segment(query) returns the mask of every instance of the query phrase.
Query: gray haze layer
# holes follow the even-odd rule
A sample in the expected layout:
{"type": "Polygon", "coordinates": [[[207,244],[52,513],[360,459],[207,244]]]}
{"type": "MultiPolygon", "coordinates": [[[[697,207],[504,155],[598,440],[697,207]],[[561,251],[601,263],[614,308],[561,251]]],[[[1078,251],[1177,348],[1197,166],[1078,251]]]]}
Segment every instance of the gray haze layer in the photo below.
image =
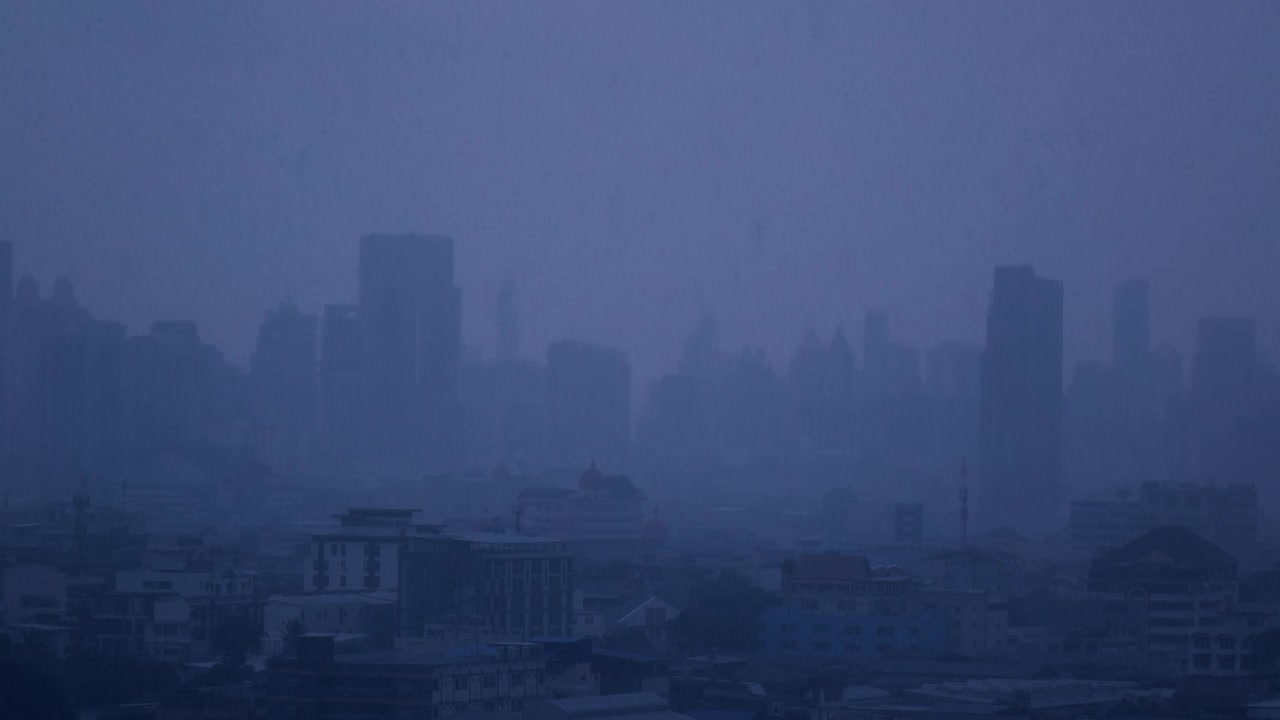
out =
{"type": "Polygon", "coordinates": [[[466,344],[493,352],[499,289],[513,276],[519,288],[524,354],[539,355],[551,339],[578,336],[628,351],[642,383],[673,364],[698,312],[715,310],[727,345],[764,345],[775,362],[785,360],[807,328],[857,327],[869,307],[890,310],[896,335],[915,342],[980,338],[993,264],[1025,261],[1065,283],[1067,361],[1104,355],[1110,287],[1136,274],[1153,281],[1154,339],[1187,345],[1199,314],[1257,314],[1264,348],[1273,345],[1280,250],[1280,4],[1272,3],[756,3],[320,3],[38,2],[0,5],[0,236],[15,241],[19,272],[35,273],[46,290],[55,273],[68,272],[86,305],[138,328],[156,318],[191,318],[238,362],[246,357],[261,310],[288,294],[307,307],[355,298],[356,237],[370,230],[440,232],[456,236],[466,344]]]}

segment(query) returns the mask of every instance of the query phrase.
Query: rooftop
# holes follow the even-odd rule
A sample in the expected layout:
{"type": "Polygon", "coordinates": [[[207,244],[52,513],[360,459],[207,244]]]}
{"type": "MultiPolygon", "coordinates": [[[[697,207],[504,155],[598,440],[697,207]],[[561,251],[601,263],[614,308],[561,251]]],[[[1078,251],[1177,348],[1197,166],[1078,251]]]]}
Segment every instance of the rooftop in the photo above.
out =
{"type": "Polygon", "coordinates": [[[804,581],[822,581],[849,582],[871,579],[871,569],[865,556],[855,555],[824,554],[802,556],[794,561],[794,567],[791,573],[792,579],[804,581]]]}
{"type": "Polygon", "coordinates": [[[381,592],[379,593],[329,593],[309,595],[277,596],[271,597],[266,601],[299,606],[325,606],[337,603],[361,603],[373,605],[395,604],[395,594],[390,592],[381,592]]]}

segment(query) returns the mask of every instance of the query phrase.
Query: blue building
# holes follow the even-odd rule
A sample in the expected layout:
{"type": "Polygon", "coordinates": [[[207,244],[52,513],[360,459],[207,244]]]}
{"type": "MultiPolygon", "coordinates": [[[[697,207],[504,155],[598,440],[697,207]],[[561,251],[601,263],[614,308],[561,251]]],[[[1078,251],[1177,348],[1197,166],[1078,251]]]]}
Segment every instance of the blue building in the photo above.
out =
{"type": "Polygon", "coordinates": [[[827,613],[784,606],[768,610],[764,618],[766,651],[772,654],[810,657],[873,658],[896,655],[942,654],[947,650],[947,626],[945,614],[936,609],[926,609],[916,613],[888,615],[827,613]]]}

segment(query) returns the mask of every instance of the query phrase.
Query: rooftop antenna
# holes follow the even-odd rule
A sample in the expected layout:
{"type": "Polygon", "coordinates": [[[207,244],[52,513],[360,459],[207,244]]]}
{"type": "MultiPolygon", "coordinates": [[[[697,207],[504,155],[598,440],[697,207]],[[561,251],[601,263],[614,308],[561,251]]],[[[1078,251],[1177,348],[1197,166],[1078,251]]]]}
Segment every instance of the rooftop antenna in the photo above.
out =
{"type": "Polygon", "coordinates": [[[962,547],[967,548],[967,528],[969,512],[968,503],[968,490],[967,459],[962,457],[960,472],[961,482],[961,487],[959,492],[962,547]]]}

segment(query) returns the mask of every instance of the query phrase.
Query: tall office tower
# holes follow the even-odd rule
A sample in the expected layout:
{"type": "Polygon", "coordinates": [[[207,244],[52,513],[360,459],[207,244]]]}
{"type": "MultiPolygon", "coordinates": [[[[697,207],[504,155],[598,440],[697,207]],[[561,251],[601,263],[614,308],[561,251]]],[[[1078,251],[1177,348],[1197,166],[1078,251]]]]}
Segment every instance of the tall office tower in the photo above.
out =
{"type": "Polygon", "coordinates": [[[130,338],[126,354],[126,400],[129,428],[129,443],[133,449],[147,450],[198,445],[208,442],[215,401],[214,382],[215,366],[220,360],[215,350],[201,341],[196,323],[188,321],[159,321],[152,324],[149,335],[130,338]]]}
{"type": "Polygon", "coordinates": [[[320,469],[341,475],[355,470],[359,452],[361,396],[361,343],[358,308],[353,305],[326,305],[323,314],[319,363],[319,442],[314,456],[320,469]]]}
{"type": "Polygon", "coordinates": [[[953,341],[947,341],[938,344],[929,349],[926,355],[926,376],[925,383],[928,394],[935,399],[959,399],[976,401],[979,395],[980,383],[981,348],[975,345],[953,341]]]}
{"type": "Polygon", "coordinates": [[[58,330],[52,304],[42,298],[37,282],[31,276],[23,276],[19,282],[11,305],[6,336],[5,359],[5,404],[0,409],[5,419],[4,453],[19,456],[32,456],[40,449],[43,408],[40,395],[44,345],[58,330]]]}
{"type": "Polygon", "coordinates": [[[1190,436],[1186,443],[1186,468],[1195,479],[1222,482],[1244,482],[1261,480],[1260,474],[1271,471],[1258,467],[1262,441],[1251,431],[1259,409],[1259,386],[1255,321],[1251,318],[1202,318],[1199,323],[1197,341],[1193,362],[1189,401],[1190,436]]]}
{"type": "Polygon", "coordinates": [[[1114,290],[1112,307],[1113,367],[1122,370],[1134,368],[1144,370],[1149,366],[1151,353],[1150,336],[1150,324],[1149,285],[1146,280],[1130,279],[1119,284],[1114,290]]]}
{"type": "Polygon", "coordinates": [[[622,352],[573,341],[561,341],[550,345],[547,359],[550,448],[554,460],[563,464],[578,465],[593,461],[606,468],[619,469],[625,467],[630,443],[631,401],[631,376],[629,363],[622,352]]]}
{"type": "Polygon", "coordinates": [[[869,311],[864,315],[863,336],[862,340],[863,348],[863,366],[869,383],[874,384],[882,379],[889,351],[890,339],[889,319],[886,313],[879,311],[869,311]]]}
{"type": "Polygon", "coordinates": [[[302,313],[295,305],[286,302],[268,311],[259,327],[256,346],[250,360],[250,386],[256,438],[259,448],[276,468],[290,473],[302,470],[314,438],[317,397],[318,332],[316,316],[302,313]]]}
{"type": "Polygon", "coordinates": [[[362,344],[362,458],[386,470],[416,474],[423,470],[438,471],[452,469],[459,451],[461,427],[458,386],[461,351],[461,303],[459,290],[454,283],[454,240],[440,236],[374,234],[363,237],[360,244],[359,307],[362,344]]]}
{"type": "Polygon", "coordinates": [[[12,244],[7,241],[0,241],[0,322],[6,316],[13,299],[14,286],[13,281],[13,251],[12,244]]]}
{"type": "Polygon", "coordinates": [[[43,352],[41,398],[43,413],[43,451],[46,457],[62,462],[68,471],[94,475],[122,459],[126,436],[125,429],[125,369],[127,338],[125,327],[117,323],[87,320],[77,328],[57,334],[46,342],[43,352]]]}
{"type": "Polygon", "coordinates": [[[503,284],[498,297],[498,347],[497,356],[499,361],[503,363],[509,363],[518,359],[519,353],[519,320],[515,286],[513,281],[509,280],[503,284]]]}
{"type": "Polygon", "coordinates": [[[980,414],[980,476],[975,511],[976,524],[989,528],[1009,526],[1025,534],[1041,534],[1057,529],[1061,521],[1061,486],[1063,399],[1063,292],[1060,282],[1038,277],[1031,266],[999,266],[995,269],[993,294],[987,317],[986,346],[982,355],[980,414]]]}
{"type": "Polygon", "coordinates": [[[7,241],[0,241],[0,453],[8,446],[7,431],[9,426],[6,408],[9,404],[7,393],[9,383],[8,358],[12,341],[9,332],[9,322],[13,301],[13,253],[12,244],[7,241]]]}

